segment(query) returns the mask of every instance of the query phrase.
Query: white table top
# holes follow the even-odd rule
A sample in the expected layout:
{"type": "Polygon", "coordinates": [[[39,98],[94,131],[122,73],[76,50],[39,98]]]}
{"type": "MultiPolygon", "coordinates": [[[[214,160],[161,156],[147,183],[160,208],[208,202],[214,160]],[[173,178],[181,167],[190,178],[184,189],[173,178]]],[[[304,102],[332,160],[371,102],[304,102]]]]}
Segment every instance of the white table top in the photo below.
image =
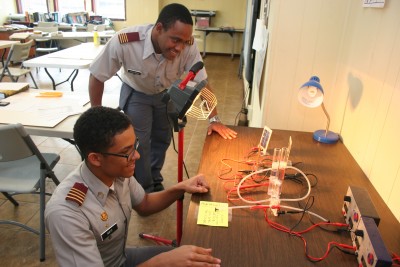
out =
{"type": "MultiPolygon", "coordinates": [[[[19,123],[23,124],[27,132],[32,135],[73,139],[73,127],[80,114],[90,107],[89,98],[88,94],[84,94],[75,92],[64,92],[62,97],[36,98],[36,95],[41,92],[49,90],[43,90],[31,89],[26,92],[22,92],[7,98],[3,100],[11,103],[5,107],[0,107],[0,124],[19,123]],[[51,124],[50,123],[55,125],[51,127],[47,125],[51,124]],[[56,113],[59,115],[54,115],[56,113]]],[[[103,94],[103,105],[115,108],[118,106],[119,94],[103,94]]]]}
{"type": "MultiPolygon", "coordinates": [[[[33,39],[53,39],[57,40],[70,39],[82,39],[93,38],[93,32],[88,32],[82,31],[84,32],[77,31],[79,32],[62,32],[62,34],[58,35],[55,34],[51,35],[51,34],[44,36],[36,35],[31,32],[13,33],[9,38],[12,40],[24,40],[28,38],[33,39]]],[[[98,32],[100,38],[111,38],[115,33],[115,31],[101,31],[103,32],[98,32]]]]}
{"type": "Polygon", "coordinates": [[[240,29],[229,27],[223,28],[225,27],[208,27],[200,28],[202,27],[198,27],[194,29],[197,31],[214,32],[219,32],[236,33],[240,33],[244,32],[244,29],[240,29]]]}
{"type": "Polygon", "coordinates": [[[92,43],[82,43],[82,44],[65,49],[52,53],[37,57],[24,61],[23,65],[26,67],[37,67],[52,68],[75,69],[87,69],[90,65],[93,60],[101,51],[104,47],[104,45],[96,46],[92,43]]]}
{"type": "MultiPolygon", "coordinates": [[[[61,34],[55,34],[55,33],[44,36],[43,36],[32,34],[28,37],[31,39],[44,39],[42,38],[49,39],[54,39],[58,40],[69,39],[80,39],[93,38],[93,32],[61,32],[61,34]]],[[[101,32],[98,32],[100,38],[111,38],[115,33],[115,31],[105,31],[101,32]]]]}
{"type": "Polygon", "coordinates": [[[0,49],[10,48],[13,45],[11,44],[19,43],[19,41],[12,41],[4,40],[0,40],[0,49]]]}

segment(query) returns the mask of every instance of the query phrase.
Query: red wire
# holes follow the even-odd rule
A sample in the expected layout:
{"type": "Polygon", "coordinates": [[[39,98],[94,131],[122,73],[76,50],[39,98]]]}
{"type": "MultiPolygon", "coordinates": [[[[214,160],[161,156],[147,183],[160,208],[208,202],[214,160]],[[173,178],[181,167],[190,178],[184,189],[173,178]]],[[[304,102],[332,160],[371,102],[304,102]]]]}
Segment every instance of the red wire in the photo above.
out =
{"type": "Polygon", "coordinates": [[[222,159],[220,162],[228,167],[224,168],[221,168],[218,173],[218,178],[222,180],[233,180],[236,178],[235,175],[227,176],[223,176],[231,172],[233,168],[228,164],[223,162],[228,161],[232,161],[237,163],[249,165],[247,162],[248,161],[239,161],[231,159],[222,159]]]}
{"type": "Polygon", "coordinates": [[[297,232],[297,233],[302,234],[308,232],[313,229],[317,227],[318,226],[325,225],[341,227],[346,227],[346,228],[350,225],[343,223],[335,223],[323,222],[319,222],[321,223],[314,224],[308,228],[302,231],[297,232]]]}
{"type": "MultiPolygon", "coordinates": [[[[271,227],[280,231],[292,234],[298,237],[303,241],[304,247],[304,252],[307,258],[308,258],[313,261],[321,261],[327,258],[331,249],[331,246],[334,245],[340,247],[344,249],[356,250],[356,247],[350,245],[339,243],[338,243],[334,241],[329,242],[326,250],[323,256],[321,257],[314,257],[308,254],[307,251],[307,242],[305,238],[300,234],[306,232],[307,232],[315,228],[315,226],[310,227],[307,229],[303,231],[299,232],[292,231],[288,228],[282,225],[275,222],[269,221],[267,211],[268,207],[266,207],[256,206],[251,209],[264,209],[265,219],[267,222],[271,227]]],[[[340,223],[320,223],[324,225],[344,226],[344,224],[340,223]]],[[[273,208],[275,207],[270,207],[273,208]]]]}
{"type": "Polygon", "coordinates": [[[392,266],[400,266],[400,265],[394,262],[398,261],[396,262],[400,263],[400,256],[393,252],[391,253],[392,255],[392,259],[393,263],[392,266]]]}
{"type": "MultiPolygon", "coordinates": [[[[260,183],[251,183],[251,180],[247,180],[244,182],[245,183],[241,185],[240,190],[246,192],[250,191],[255,188],[261,187],[263,186],[268,187],[269,183],[268,182],[260,183]]],[[[237,186],[232,186],[229,190],[225,185],[228,183],[224,183],[224,187],[227,192],[227,199],[230,201],[237,201],[241,199],[232,197],[230,196],[236,194],[237,190],[237,186]]],[[[242,196],[244,199],[252,201],[256,201],[252,198],[247,198],[242,196]]],[[[229,181],[232,182],[234,181],[229,181]]]]}

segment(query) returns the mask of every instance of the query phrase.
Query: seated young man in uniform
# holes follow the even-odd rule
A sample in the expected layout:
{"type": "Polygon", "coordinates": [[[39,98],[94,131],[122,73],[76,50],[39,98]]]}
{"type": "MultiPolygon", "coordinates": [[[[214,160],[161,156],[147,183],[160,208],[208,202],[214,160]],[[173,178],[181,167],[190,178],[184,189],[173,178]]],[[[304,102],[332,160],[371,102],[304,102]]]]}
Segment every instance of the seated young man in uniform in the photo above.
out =
{"type": "Polygon", "coordinates": [[[60,266],[208,266],[220,266],[220,260],[211,255],[211,249],[192,246],[183,246],[176,248],[161,246],[144,247],[140,248],[126,247],[128,230],[132,209],[144,216],[153,214],[166,208],[180,198],[185,192],[192,193],[207,193],[209,188],[205,178],[201,174],[179,183],[164,191],[147,194],[133,176],[136,161],[141,157],[137,150],[140,144],[130,120],[125,114],[114,109],[103,107],[92,107],[81,115],[74,127],[74,138],[84,160],[73,172],[58,185],[47,205],[45,213],[46,225],[49,231],[57,260],[60,266]]]}

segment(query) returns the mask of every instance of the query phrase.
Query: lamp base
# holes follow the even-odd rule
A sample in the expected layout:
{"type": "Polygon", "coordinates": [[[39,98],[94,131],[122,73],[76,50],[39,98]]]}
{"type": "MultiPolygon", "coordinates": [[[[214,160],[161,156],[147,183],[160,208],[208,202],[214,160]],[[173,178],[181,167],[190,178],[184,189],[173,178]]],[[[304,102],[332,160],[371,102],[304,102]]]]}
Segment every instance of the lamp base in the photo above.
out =
{"type": "Polygon", "coordinates": [[[335,133],[330,131],[325,135],[326,131],[324,130],[318,130],[314,132],[313,137],[316,141],[329,144],[333,144],[337,142],[339,139],[339,135],[335,133]]]}

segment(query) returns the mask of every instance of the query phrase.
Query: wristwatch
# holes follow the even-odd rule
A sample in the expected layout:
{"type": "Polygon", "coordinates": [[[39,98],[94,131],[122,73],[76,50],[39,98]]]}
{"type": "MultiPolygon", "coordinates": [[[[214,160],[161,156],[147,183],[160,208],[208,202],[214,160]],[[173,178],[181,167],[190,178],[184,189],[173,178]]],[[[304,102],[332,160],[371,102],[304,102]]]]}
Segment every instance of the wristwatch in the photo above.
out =
{"type": "Polygon", "coordinates": [[[220,123],[221,121],[218,116],[219,115],[217,115],[213,116],[213,117],[209,119],[209,123],[217,122],[220,123]]]}

